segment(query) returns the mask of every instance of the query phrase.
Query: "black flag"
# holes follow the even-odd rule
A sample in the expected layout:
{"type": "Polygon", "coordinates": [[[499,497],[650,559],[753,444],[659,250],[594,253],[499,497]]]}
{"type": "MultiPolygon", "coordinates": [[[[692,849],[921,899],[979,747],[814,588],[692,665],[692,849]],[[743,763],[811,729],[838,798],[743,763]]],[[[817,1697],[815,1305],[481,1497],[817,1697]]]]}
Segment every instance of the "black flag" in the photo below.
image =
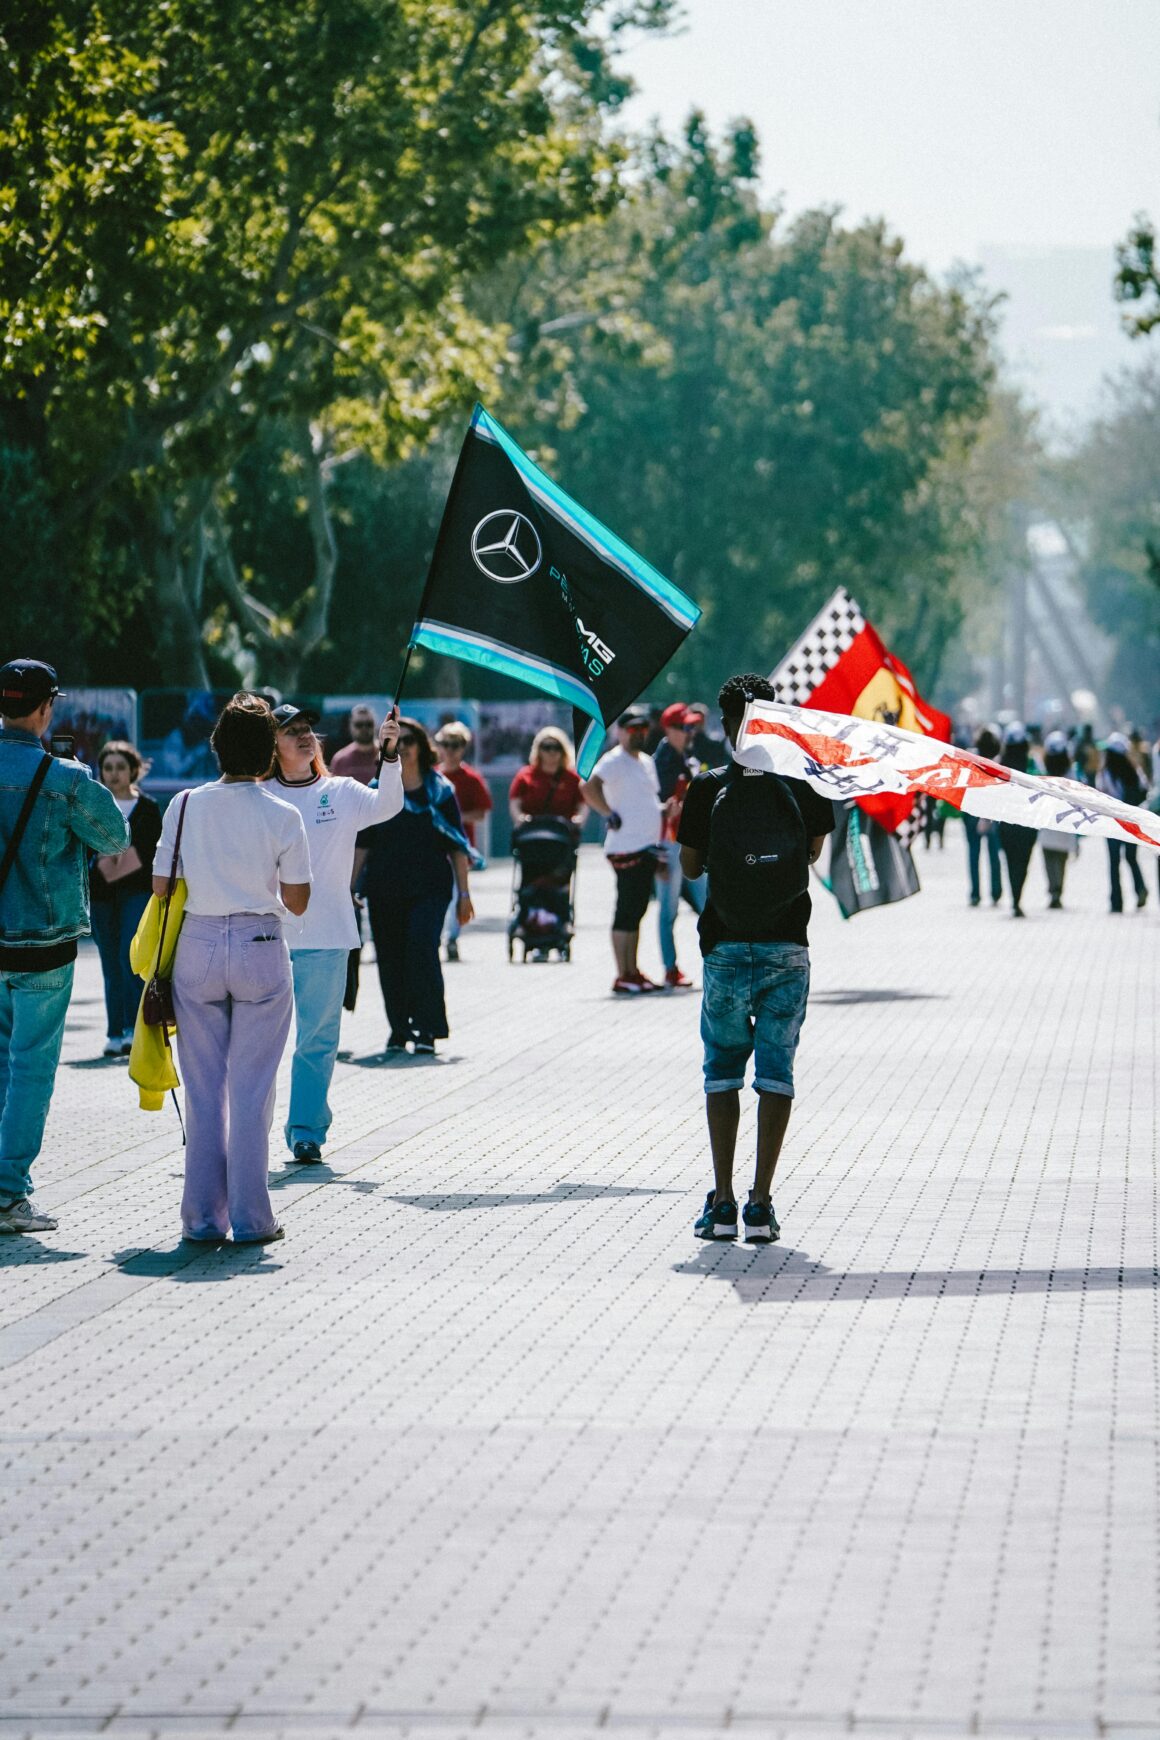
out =
{"type": "Polygon", "coordinates": [[[857,806],[835,803],[835,829],[831,835],[829,877],[824,879],[846,919],[871,908],[900,901],[920,891],[919,879],[910,851],[894,833],[889,832],[857,806]]]}
{"type": "Polygon", "coordinates": [[[701,615],[697,605],[549,479],[485,410],[477,405],[457,464],[411,643],[498,671],[572,704],[575,713],[579,772],[586,777],[599,756],[607,727],[640,695],[671,658],[701,615]]]}

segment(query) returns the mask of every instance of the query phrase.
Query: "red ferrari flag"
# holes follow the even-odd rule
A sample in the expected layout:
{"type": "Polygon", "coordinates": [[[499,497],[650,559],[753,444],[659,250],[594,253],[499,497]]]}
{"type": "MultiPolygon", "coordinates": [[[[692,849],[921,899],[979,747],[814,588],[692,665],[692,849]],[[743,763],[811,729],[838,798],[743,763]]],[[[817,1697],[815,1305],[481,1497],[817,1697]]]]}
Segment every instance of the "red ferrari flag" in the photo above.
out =
{"type": "MultiPolygon", "coordinates": [[[[949,743],[951,735],[951,719],[922,700],[907,667],[888,649],[847,590],[839,587],[770,677],[782,703],[877,721],[949,743]]],[[[915,802],[914,795],[884,795],[859,798],[859,807],[891,832],[896,831],[911,813],[915,802]]]]}

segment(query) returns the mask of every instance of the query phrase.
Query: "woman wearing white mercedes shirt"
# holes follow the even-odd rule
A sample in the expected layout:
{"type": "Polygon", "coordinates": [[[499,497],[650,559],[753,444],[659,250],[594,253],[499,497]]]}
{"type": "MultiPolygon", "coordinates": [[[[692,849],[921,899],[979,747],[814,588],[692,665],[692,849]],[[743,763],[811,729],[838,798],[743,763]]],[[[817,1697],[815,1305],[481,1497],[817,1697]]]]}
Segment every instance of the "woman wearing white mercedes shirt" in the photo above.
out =
{"type": "Polygon", "coordinates": [[[269,787],[298,810],[305,825],[311,859],[312,897],[299,934],[290,938],[296,1025],[290,1104],[284,1136],[295,1162],[319,1162],[332,1117],[327,1098],[338,1046],[349,953],[360,941],[351,895],[351,877],[358,831],[396,816],[404,805],[397,745],[399,723],[397,707],[385,719],[378,738],[383,759],[377,788],[367,787],[354,778],[329,775],[313,728],[318,717],[288,702],[275,709],[276,757],[269,787]]]}

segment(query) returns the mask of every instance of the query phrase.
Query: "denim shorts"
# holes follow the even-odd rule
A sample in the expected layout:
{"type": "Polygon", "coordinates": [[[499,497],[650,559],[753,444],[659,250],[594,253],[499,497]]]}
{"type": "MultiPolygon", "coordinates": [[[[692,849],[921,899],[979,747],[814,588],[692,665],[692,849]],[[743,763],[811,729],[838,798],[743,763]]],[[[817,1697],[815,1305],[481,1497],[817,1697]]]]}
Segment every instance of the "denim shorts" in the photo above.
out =
{"type": "Polygon", "coordinates": [[[754,1090],[793,1098],[793,1061],[806,1009],[810,977],[808,948],[793,943],[726,943],[716,945],[703,960],[703,990],[701,1032],[704,1048],[704,1085],[707,1093],[737,1090],[744,1086],[746,1066],[751,1055],[755,1058],[754,1090]]]}

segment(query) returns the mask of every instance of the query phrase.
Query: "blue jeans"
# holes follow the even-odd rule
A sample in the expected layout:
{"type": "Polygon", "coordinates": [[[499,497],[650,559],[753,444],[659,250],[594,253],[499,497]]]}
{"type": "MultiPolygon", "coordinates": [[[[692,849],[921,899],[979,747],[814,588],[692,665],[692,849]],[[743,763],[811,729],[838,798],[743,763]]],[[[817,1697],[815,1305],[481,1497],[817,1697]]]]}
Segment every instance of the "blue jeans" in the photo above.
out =
{"type": "Polygon", "coordinates": [[[292,1150],[296,1142],[324,1143],[333,1117],[327,1100],[339,1041],[349,951],[344,949],[291,950],[296,1026],[295,1050],[292,1064],[290,1106],[285,1131],[287,1146],[292,1150]]]}
{"type": "Polygon", "coordinates": [[[980,878],[980,863],[982,848],[985,839],[988,853],[991,897],[993,902],[998,902],[1002,896],[1002,879],[1000,847],[999,824],[991,819],[986,836],[979,833],[981,818],[963,813],[968,850],[970,893],[973,901],[977,902],[981,899],[980,878]]]}
{"type": "Polygon", "coordinates": [[[663,964],[667,972],[677,966],[677,958],[674,929],[683,889],[698,914],[704,909],[706,884],[704,876],[691,883],[683,880],[680,862],[680,846],[678,842],[668,841],[657,849],[659,858],[668,863],[668,875],[666,879],[658,878],[656,882],[659,940],[663,964]]]}
{"type": "Polygon", "coordinates": [[[1121,912],[1123,908],[1123,897],[1121,875],[1121,858],[1127,863],[1138,902],[1146,898],[1146,884],[1138,863],[1138,850],[1137,845],[1111,839],[1107,840],[1110,881],[1110,907],[1112,912],[1121,912]]]}
{"type": "Polygon", "coordinates": [[[104,985],[108,1037],[118,1038],[133,1031],[143,986],[129,964],[129,947],[149,900],[147,893],[122,894],[114,886],[110,898],[92,901],[91,924],[101,963],[104,985]]]}
{"type": "Polygon", "coordinates": [[[810,977],[808,948],[788,943],[726,943],[717,944],[704,959],[701,1034],[704,1046],[704,1084],[706,1093],[735,1091],[743,1087],[749,1056],[755,1059],[754,1089],[758,1092],[794,1097],[793,1062],[806,1009],[810,977]]]}
{"type": "Polygon", "coordinates": [[[74,973],[74,963],[44,971],[15,973],[0,970],[0,1200],[11,1201],[31,1194],[31,1166],[40,1151],[58,1063],[74,973]]]}

